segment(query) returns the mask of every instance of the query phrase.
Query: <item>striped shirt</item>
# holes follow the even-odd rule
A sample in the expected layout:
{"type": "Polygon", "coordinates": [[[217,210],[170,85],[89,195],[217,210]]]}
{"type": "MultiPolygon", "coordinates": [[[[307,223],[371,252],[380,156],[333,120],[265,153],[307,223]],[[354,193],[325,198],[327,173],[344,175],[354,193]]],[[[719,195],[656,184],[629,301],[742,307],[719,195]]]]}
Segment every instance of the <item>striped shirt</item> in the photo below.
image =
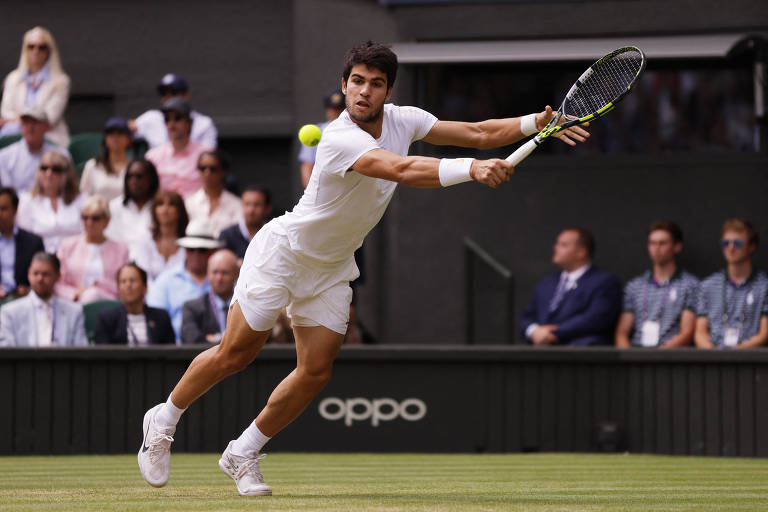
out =
{"type": "Polygon", "coordinates": [[[713,274],[702,281],[696,311],[698,316],[708,318],[711,341],[716,346],[724,346],[725,329],[738,329],[738,343],[742,343],[758,333],[760,320],[763,315],[768,315],[768,276],[762,271],[755,271],[742,283],[737,285],[727,277],[727,269],[713,274]]]}
{"type": "Polygon", "coordinates": [[[669,280],[663,283],[659,283],[654,279],[651,271],[647,271],[643,274],[629,281],[625,287],[623,311],[634,314],[634,323],[631,344],[635,346],[642,346],[642,326],[645,321],[654,321],[659,323],[659,346],[680,333],[680,320],[682,312],[687,309],[695,313],[698,296],[699,280],[691,274],[679,269],[669,280]]]}

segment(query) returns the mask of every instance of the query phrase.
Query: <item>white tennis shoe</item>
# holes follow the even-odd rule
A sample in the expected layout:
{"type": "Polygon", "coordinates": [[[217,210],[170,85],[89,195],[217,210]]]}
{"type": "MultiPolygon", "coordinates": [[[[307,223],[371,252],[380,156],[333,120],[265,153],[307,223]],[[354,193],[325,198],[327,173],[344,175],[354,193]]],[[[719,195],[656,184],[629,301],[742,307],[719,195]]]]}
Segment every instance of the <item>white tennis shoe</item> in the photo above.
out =
{"type": "Polygon", "coordinates": [[[267,454],[260,454],[254,458],[236,455],[231,452],[231,448],[234,441],[230,441],[228,446],[223,453],[218,463],[221,470],[235,481],[239,494],[243,496],[268,496],[272,495],[272,490],[264,481],[263,476],[259,469],[259,462],[265,458],[267,454]]]}
{"type": "Polygon", "coordinates": [[[138,453],[138,462],[141,473],[146,482],[155,487],[163,487],[168,482],[170,474],[170,445],[174,440],[172,436],[175,432],[175,427],[161,429],[157,428],[154,420],[157,413],[165,404],[159,404],[146,412],[143,421],[143,441],[138,453]]]}

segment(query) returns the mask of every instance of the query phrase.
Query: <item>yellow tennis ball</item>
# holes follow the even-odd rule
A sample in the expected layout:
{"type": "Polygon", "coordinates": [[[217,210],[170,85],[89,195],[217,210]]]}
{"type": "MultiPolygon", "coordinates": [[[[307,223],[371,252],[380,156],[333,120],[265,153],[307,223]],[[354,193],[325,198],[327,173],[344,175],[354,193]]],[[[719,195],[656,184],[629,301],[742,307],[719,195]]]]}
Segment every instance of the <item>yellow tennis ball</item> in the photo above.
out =
{"type": "Polygon", "coordinates": [[[302,126],[298,133],[298,137],[302,144],[309,146],[316,146],[320,142],[321,136],[321,130],[317,125],[313,124],[307,124],[302,126]]]}

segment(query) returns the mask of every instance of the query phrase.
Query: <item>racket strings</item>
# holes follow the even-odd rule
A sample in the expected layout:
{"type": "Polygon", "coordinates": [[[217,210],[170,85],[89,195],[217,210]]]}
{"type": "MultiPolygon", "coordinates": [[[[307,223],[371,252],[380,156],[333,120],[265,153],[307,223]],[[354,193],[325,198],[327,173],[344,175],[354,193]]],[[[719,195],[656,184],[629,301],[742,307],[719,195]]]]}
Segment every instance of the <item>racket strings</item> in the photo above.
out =
{"type": "Polygon", "coordinates": [[[586,78],[570,98],[565,101],[564,110],[569,116],[583,117],[595,113],[624,94],[632,83],[642,66],[642,57],[640,53],[631,51],[617,54],[595,67],[592,74],[586,78]]]}

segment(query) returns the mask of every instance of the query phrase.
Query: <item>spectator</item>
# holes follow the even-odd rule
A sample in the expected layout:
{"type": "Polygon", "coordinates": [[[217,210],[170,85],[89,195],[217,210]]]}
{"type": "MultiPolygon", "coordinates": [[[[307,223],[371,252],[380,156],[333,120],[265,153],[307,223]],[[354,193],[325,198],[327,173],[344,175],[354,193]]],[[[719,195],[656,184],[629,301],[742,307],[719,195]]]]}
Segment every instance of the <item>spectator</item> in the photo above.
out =
{"type": "Polygon", "coordinates": [[[652,269],[631,280],[625,287],[623,312],[620,316],[615,336],[616,347],[625,348],[632,346],[669,348],[691,345],[695,326],[695,312],[699,280],[677,266],[676,258],[683,248],[683,232],[674,222],[662,220],[653,222],[648,229],[647,243],[649,256],[652,262],[652,269]]]}
{"type": "Polygon", "coordinates": [[[559,234],[554,248],[552,262],[562,270],[544,278],[536,286],[533,296],[522,316],[522,329],[528,339],[535,345],[565,344],[576,345],[598,345],[611,343],[616,320],[621,308],[621,284],[616,277],[592,265],[595,247],[592,233],[582,228],[567,228],[559,234]]]}
{"type": "Polygon", "coordinates": [[[151,237],[151,208],[152,200],[159,190],[159,178],[154,164],[144,159],[135,159],[129,165],[123,181],[123,194],[111,200],[109,204],[111,215],[111,220],[105,232],[108,238],[119,240],[125,244],[133,251],[138,243],[151,237]]]}
{"type": "Polygon", "coordinates": [[[43,238],[46,252],[55,253],[61,241],[68,236],[82,232],[80,213],[84,197],[78,194],[78,181],[74,166],[68,157],[56,151],[47,151],[42,155],[32,188],[28,191],[20,194],[20,202],[17,220],[19,226],[35,233],[43,238]]]}
{"type": "Polygon", "coordinates": [[[54,286],[60,275],[59,260],[55,255],[39,251],[33,257],[28,273],[28,278],[32,292],[20,299],[8,303],[0,308],[0,346],[84,346],[88,344],[84,328],[84,319],[81,307],[54,295],[54,286]]]}
{"type": "Polygon", "coordinates": [[[150,289],[147,298],[147,303],[152,306],[165,309],[170,315],[176,336],[177,345],[180,339],[182,322],[182,306],[186,302],[209,293],[211,289],[207,276],[207,263],[214,250],[220,248],[220,242],[215,239],[210,224],[205,220],[199,220],[190,223],[186,230],[186,236],[179,239],[178,244],[186,249],[185,265],[169,269],[162,273],[150,289]]]}
{"type": "Polygon", "coordinates": [[[121,266],[117,274],[117,286],[122,304],[100,311],[95,332],[94,340],[95,344],[119,344],[135,346],[154,344],[172,344],[176,341],[169,315],[165,310],[147,306],[144,301],[147,290],[147,273],[134,263],[128,263],[121,266]]]}
{"type": "Polygon", "coordinates": [[[29,267],[34,254],[44,250],[43,242],[40,237],[15,225],[15,220],[19,199],[13,188],[3,186],[0,190],[0,299],[16,298],[26,296],[29,292],[29,281],[27,276],[29,267]]]}
{"type": "Polygon", "coordinates": [[[80,186],[81,193],[88,195],[98,195],[110,201],[120,195],[123,191],[124,177],[129,161],[128,152],[132,143],[131,133],[124,119],[119,117],[112,117],[106,123],[104,129],[104,137],[102,141],[102,150],[100,155],[87,161],[83,170],[80,186]]]}
{"type": "MultiPolygon", "coordinates": [[[[159,146],[168,141],[168,133],[162,111],[155,109],[151,109],[139,116],[135,121],[129,122],[132,126],[132,130],[136,132],[136,136],[145,139],[151,148],[159,146]]],[[[217,148],[217,130],[211,118],[191,109],[190,117],[192,122],[191,139],[211,148],[217,148]]],[[[161,105],[174,97],[180,98],[190,103],[190,96],[188,84],[181,76],[170,73],[163,76],[157,88],[161,101],[161,105]]]]}
{"type": "Polygon", "coordinates": [[[160,190],[152,200],[150,209],[151,217],[150,236],[138,241],[132,249],[132,258],[141,268],[146,270],[149,276],[150,291],[154,281],[160,273],[166,270],[183,264],[186,255],[185,249],[177,242],[185,233],[189,221],[183,200],[180,195],[172,191],[160,190]]]}
{"type": "MultiPolygon", "coordinates": [[[[345,108],[345,97],[342,91],[337,89],[332,91],[324,97],[324,104],[326,121],[317,125],[322,131],[329,123],[338,118],[345,108]]],[[[305,189],[309,182],[316,157],[316,146],[302,146],[298,156],[301,166],[301,175],[302,185],[305,189]]]]}
{"type": "Polygon", "coordinates": [[[225,181],[230,169],[230,165],[228,157],[221,150],[205,151],[200,155],[197,166],[202,177],[203,187],[187,198],[185,204],[191,221],[201,218],[208,218],[212,225],[215,237],[219,236],[222,230],[240,218],[242,208],[240,198],[224,188],[225,181]]]}
{"type": "Polygon", "coordinates": [[[236,255],[227,249],[221,249],[213,254],[208,261],[207,277],[210,284],[210,291],[206,294],[183,304],[182,313],[181,342],[185,344],[219,343],[225,330],[227,314],[239,268],[236,255]]]}
{"type": "Polygon", "coordinates": [[[0,182],[3,186],[12,187],[19,193],[29,190],[34,182],[35,173],[38,168],[42,154],[48,151],[57,149],[68,156],[67,152],[45,141],[45,134],[49,127],[46,114],[38,108],[28,107],[21,112],[21,127],[22,139],[0,150],[0,182]]]}
{"type": "Polygon", "coordinates": [[[163,106],[163,112],[169,138],[168,142],[149,150],[146,154],[146,158],[154,163],[160,176],[160,186],[165,189],[174,190],[186,198],[201,188],[202,184],[201,173],[196,169],[200,154],[211,149],[210,147],[190,139],[191,126],[190,107],[182,98],[174,97],[165,102],[163,106]]]}
{"type": "Polygon", "coordinates": [[[242,215],[237,224],[232,225],[221,232],[218,239],[224,242],[226,248],[232,251],[242,260],[250,241],[267,221],[272,213],[271,193],[267,188],[257,185],[247,185],[243,191],[241,197],[242,215]]]}
{"type": "Polygon", "coordinates": [[[721,230],[721,245],[726,267],[723,271],[716,272],[702,281],[698,301],[696,327],[694,338],[697,347],[706,349],[718,347],[749,348],[765,345],[768,337],[768,277],[764,272],[756,270],[752,262],[752,256],[758,247],[759,237],[756,227],[748,220],[739,218],[725,220],[721,230]]]}
{"type": "Polygon", "coordinates": [[[57,295],[68,300],[84,304],[98,300],[115,299],[118,291],[114,278],[118,269],[129,260],[129,251],[125,245],[106,238],[103,232],[111,219],[107,200],[99,196],[92,196],[84,202],[81,210],[84,233],[64,239],[58,248],[57,255],[61,263],[61,277],[56,286],[57,295]]]}
{"type": "Polygon", "coordinates": [[[6,76],[0,109],[0,136],[16,134],[20,131],[19,120],[25,108],[35,107],[44,112],[51,127],[48,137],[60,147],[66,147],[69,142],[69,133],[63,117],[67,105],[70,88],[70,79],[63,71],[55,41],[51,33],[45,28],[38,26],[25,33],[18,67],[6,76]]]}

